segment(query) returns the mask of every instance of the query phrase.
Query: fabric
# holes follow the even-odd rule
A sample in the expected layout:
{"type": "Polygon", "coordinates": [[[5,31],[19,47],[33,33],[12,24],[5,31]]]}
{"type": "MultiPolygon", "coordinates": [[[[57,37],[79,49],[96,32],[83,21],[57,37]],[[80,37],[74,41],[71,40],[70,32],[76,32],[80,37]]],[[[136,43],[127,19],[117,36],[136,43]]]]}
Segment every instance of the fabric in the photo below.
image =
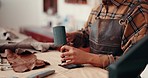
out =
{"type": "MultiPolygon", "coordinates": [[[[133,6],[143,1],[147,3],[147,1],[145,0],[112,0],[110,1],[114,4],[112,5],[108,5],[102,4],[93,8],[87,21],[82,30],[78,31],[79,33],[77,34],[81,34],[81,39],[79,43],[80,44],[81,44],[83,48],[84,44],[86,48],[87,47],[89,46],[89,35],[90,31],[89,26],[95,22],[96,20],[96,18],[107,19],[122,19],[126,14],[127,13],[131,10],[133,6]],[[86,41],[85,43],[83,42],[86,41]]],[[[132,12],[131,14],[127,16],[125,20],[127,21],[123,23],[123,25],[124,29],[122,38],[121,47],[125,54],[134,44],[135,44],[140,40],[146,35],[148,35],[148,5],[146,4],[139,4],[132,12]]],[[[115,61],[114,57],[115,58],[119,58],[112,55],[103,55],[109,58],[104,58],[107,60],[101,61],[100,59],[100,63],[104,63],[104,61],[108,61],[105,64],[105,66],[107,66],[111,63],[115,61]]]]}
{"type": "Polygon", "coordinates": [[[6,40],[0,40],[0,52],[4,52],[5,49],[9,49],[13,51],[18,48],[27,49],[31,49],[39,51],[44,52],[48,50],[55,49],[58,47],[56,46],[52,43],[47,43],[39,42],[31,38],[27,38],[27,39],[22,40],[24,41],[19,41],[19,42],[8,40],[10,41],[6,40]]]}
{"type": "Polygon", "coordinates": [[[95,23],[91,24],[90,29],[89,42],[90,40],[90,52],[97,54],[111,54],[115,56],[119,56],[123,53],[120,46],[121,46],[121,40],[123,32],[123,26],[118,23],[119,19],[97,19],[95,23]]]}
{"type": "Polygon", "coordinates": [[[23,72],[32,70],[37,68],[46,67],[44,66],[49,65],[51,64],[42,60],[37,59],[36,55],[33,54],[29,51],[25,50],[19,50],[21,49],[17,50],[15,51],[17,52],[13,52],[7,49],[6,51],[5,49],[5,56],[6,56],[8,61],[15,72],[23,72]],[[22,52],[23,51],[25,52],[22,52]]]}
{"type": "Polygon", "coordinates": [[[39,51],[44,52],[48,50],[51,50],[59,48],[53,44],[55,43],[48,42],[50,43],[39,42],[30,37],[28,37],[19,33],[20,32],[17,32],[13,29],[7,28],[7,29],[2,27],[1,29],[0,27],[0,53],[2,53],[6,50],[4,49],[9,49],[15,51],[15,49],[19,48],[26,49],[31,49],[39,51]]]}
{"type": "Polygon", "coordinates": [[[18,38],[18,36],[17,36],[13,33],[4,29],[5,28],[0,28],[0,40],[13,40],[18,38]]]}
{"type": "MultiPolygon", "coordinates": [[[[29,37],[23,36],[21,36],[23,35],[18,33],[20,32],[15,32],[9,29],[10,28],[4,29],[5,28],[0,28],[0,53],[2,53],[2,55],[0,55],[1,56],[4,58],[7,58],[8,61],[15,72],[23,72],[33,70],[33,69],[45,67],[47,65],[49,65],[49,63],[44,61],[45,60],[41,60],[37,59],[36,55],[34,53],[41,51],[42,52],[47,51],[51,49],[56,49],[56,45],[55,47],[53,43],[45,43],[39,42],[29,37]],[[8,49],[10,50],[7,50],[8,49]]],[[[1,69],[4,70],[5,70],[5,68],[1,69]]]]}

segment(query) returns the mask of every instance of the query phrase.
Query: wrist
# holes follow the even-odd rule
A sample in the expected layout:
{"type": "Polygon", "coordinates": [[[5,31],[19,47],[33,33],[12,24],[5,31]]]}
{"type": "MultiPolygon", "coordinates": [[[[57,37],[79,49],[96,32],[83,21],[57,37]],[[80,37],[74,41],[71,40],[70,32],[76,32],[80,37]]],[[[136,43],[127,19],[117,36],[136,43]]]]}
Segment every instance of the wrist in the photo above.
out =
{"type": "Polygon", "coordinates": [[[89,58],[87,60],[87,64],[93,64],[93,63],[95,59],[95,55],[90,53],[87,53],[90,55],[86,58],[89,58]]]}
{"type": "Polygon", "coordinates": [[[90,64],[94,66],[101,67],[105,66],[103,65],[103,61],[101,61],[99,60],[102,59],[103,60],[102,57],[98,56],[100,55],[90,53],[90,56],[88,57],[89,59],[88,60],[88,64],[90,64]]]}

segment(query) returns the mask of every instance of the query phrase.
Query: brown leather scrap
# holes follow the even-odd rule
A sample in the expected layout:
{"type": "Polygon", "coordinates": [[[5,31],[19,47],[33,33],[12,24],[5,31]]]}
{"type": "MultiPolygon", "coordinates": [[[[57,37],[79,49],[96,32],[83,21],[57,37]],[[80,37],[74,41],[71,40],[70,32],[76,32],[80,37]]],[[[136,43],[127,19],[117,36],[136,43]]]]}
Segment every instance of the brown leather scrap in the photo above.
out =
{"type": "Polygon", "coordinates": [[[37,59],[36,55],[35,55],[32,53],[28,51],[24,50],[15,50],[18,51],[26,51],[24,52],[12,52],[12,51],[7,49],[6,51],[5,49],[5,54],[7,58],[8,61],[12,67],[15,72],[23,72],[32,70],[37,68],[46,67],[44,66],[49,65],[51,64],[42,60],[37,59]],[[18,53],[20,54],[17,54],[18,53]]]}

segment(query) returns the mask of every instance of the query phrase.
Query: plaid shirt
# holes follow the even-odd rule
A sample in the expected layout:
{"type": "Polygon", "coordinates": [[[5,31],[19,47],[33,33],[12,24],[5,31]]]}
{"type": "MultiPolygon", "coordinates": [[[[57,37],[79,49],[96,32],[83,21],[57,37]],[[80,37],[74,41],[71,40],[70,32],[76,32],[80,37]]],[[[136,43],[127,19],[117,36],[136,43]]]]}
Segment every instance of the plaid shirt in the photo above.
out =
{"type": "MultiPolygon", "coordinates": [[[[122,46],[121,47],[125,54],[127,51],[127,50],[135,44],[146,35],[148,35],[148,5],[146,4],[140,4],[136,7],[135,8],[131,13],[125,20],[126,22],[124,24],[124,33],[122,39],[122,44],[121,42],[122,46]]],[[[100,12],[100,15],[98,17],[102,19],[121,19],[126,15],[127,15],[126,13],[130,11],[134,5],[135,5],[142,1],[140,0],[128,1],[124,0],[122,0],[127,2],[120,3],[114,0],[110,0],[113,1],[113,5],[106,5],[102,4],[102,9],[101,6],[97,6],[93,8],[88,19],[88,20],[85,25],[83,29],[82,28],[83,33],[82,33],[83,35],[81,39],[84,39],[81,41],[85,41],[83,42],[86,47],[86,42],[89,38],[89,25],[96,21],[96,18],[99,12],[100,12]],[[85,32],[87,33],[84,33],[85,32]]],[[[100,64],[101,62],[104,68],[105,67],[109,65],[111,63],[115,61],[115,57],[111,55],[103,55],[104,61],[100,60],[100,64]]],[[[144,1],[147,2],[146,0],[144,1]]],[[[143,1],[145,0],[141,0],[143,1]]]]}

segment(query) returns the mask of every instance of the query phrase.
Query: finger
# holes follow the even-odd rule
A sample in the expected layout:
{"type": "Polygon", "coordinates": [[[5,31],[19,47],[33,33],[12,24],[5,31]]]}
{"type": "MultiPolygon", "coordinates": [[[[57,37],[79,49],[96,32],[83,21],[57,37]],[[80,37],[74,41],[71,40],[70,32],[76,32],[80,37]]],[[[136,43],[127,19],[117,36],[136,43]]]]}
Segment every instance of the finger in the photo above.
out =
{"type": "MultiPolygon", "coordinates": [[[[66,55],[62,53],[60,56],[62,58],[66,57],[64,56],[66,55]]],[[[66,52],[65,51],[65,53],[66,53],[66,52]]]]}
{"type": "Polygon", "coordinates": [[[71,47],[67,45],[65,45],[61,47],[60,50],[62,52],[69,51],[69,50],[71,47]]]}
{"type": "Polygon", "coordinates": [[[64,58],[64,55],[62,54],[59,56],[62,58],[64,58]]]}
{"type": "Polygon", "coordinates": [[[66,61],[65,65],[74,64],[74,61],[72,60],[68,60],[70,61],[66,61]]]}
{"type": "Polygon", "coordinates": [[[62,60],[61,58],[61,62],[64,63],[67,61],[63,59],[62,60]]]}
{"type": "Polygon", "coordinates": [[[66,56],[72,56],[74,54],[70,52],[65,52],[61,54],[61,58],[64,58],[66,56]]]}
{"type": "Polygon", "coordinates": [[[60,65],[64,66],[68,65],[73,64],[73,61],[69,60],[65,62],[60,65]]]}
{"type": "Polygon", "coordinates": [[[67,51],[64,47],[63,45],[60,49],[60,52],[66,52],[67,51]]]}
{"type": "Polygon", "coordinates": [[[73,56],[69,56],[62,58],[61,61],[72,60],[73,60],[73,56]]]}

